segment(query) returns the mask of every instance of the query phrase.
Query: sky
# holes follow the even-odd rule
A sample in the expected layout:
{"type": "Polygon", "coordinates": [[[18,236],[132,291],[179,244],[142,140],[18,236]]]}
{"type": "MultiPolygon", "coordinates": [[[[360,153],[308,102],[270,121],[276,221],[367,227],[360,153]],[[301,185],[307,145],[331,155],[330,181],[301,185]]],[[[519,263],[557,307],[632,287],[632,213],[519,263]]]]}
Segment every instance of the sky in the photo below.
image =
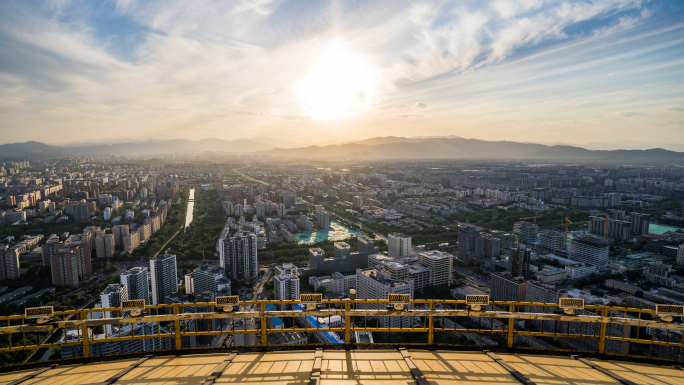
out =
{"type": "Polygon", "coordinates": [[[181,138],[267,138],[274,143],[320,144],[385,136],[456,136],[489,140],[577,144],[618,142],[636,148],[684,144],[684,1],[628,0],[360,1],[280,1],[258,0],[205,1],[201,0],[0,1],[0,143],[35,141],[58,144],[92,141],[123,141],[181,138]]]}

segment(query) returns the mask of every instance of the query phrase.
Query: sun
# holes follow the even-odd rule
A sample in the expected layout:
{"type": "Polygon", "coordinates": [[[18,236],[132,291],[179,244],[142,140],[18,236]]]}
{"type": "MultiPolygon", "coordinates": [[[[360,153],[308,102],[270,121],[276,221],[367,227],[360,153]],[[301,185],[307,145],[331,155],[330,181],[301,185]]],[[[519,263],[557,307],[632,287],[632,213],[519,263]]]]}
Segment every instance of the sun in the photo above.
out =
{"type": "Polygon", "coordinates": [[[336,46],[327,52],[300,80],[297,89],[307,115],[314,118],[327,119],[342,119],[353,113],[369,108],[372,102],[373,86],[373,71],[371,66],[363,56],[352,53],[336,46]]]}

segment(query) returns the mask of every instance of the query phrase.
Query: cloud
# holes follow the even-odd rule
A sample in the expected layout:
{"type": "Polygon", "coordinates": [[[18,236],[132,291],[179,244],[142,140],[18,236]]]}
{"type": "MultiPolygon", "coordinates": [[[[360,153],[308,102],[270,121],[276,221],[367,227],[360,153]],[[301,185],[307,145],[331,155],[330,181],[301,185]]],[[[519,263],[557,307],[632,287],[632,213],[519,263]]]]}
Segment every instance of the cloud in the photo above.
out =
{"type": "Polygon", "coordinates": [[[667,109],[670,111],[679,112],[684,112],[684,107],[672,107],[667,109]]]}
{"type": "Polygon", "coordinates": [[[632,117],[639,116],[643,116],[645,115],[641,113],[636,111],[623,111],[625,112],[620,112],[619,115],[623,117],[632,117]]]}
{"type": "MultiPolygon", "coordinates": [[[[149,1],[117,0],[112,11],[109,3],[48,2],[41,5],[9,1],[0,3],[0,113],[7,140],[25,140],[27,135],[46,140],[66,140],[88,130],[105,130],[131,136],[185,135],[184,126],[223,132],[227,136],[244,131],[286,130],[300,139],[331,134],[330,123],[309,118],[295,85],[331,43],[338,42],[370,63],[377,83],[368,92],[374,108],[351,115],[346,122],[335,123],[335,135],[343,136],[361,126],[369,136],[374,126],[383,127],[396,116],[415,119],[428,110],[435,135],[456,126],[468,129],[492,126],[509,119],[531,127],[544,121],[571,122],[585,116],[643,116],[636,108],[652,117],[655,110],[641,105],[667,96],[669,105],[681,102],[675,98],[679,82],[666,84],[649,75],[675,70],[682,55],[674,59],[666,51],[682,37],[679,24],[645,26],[651,17],[663,17],[659,7],[637,0],[503,0],[488,2],[434,2],[412,1],[384,3],[233,1],[149,1]],[[638,89],[638,84],[601,85],[607,70],[628,80],[645,78],[659,87],[638,89]],[[659,57],[657,67],[640,56],[659,57]],[[600,107],[606,104],[614,104],[609,111],[600,107]]],[[[600,124],[612,124],[607,117],[600,124]]],[[[680,106],[668,110],[682,112],[680,106]]]]}

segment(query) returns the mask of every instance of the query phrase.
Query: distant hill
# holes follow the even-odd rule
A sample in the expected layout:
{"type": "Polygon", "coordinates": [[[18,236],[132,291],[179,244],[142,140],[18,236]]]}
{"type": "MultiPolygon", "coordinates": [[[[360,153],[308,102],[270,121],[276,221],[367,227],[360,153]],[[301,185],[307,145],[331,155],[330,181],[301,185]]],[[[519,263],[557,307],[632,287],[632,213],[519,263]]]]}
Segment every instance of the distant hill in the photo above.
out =
{"type": "Polygon", "coordinates": [[[275,147],[274,146],[248,139],[226,140],[212,138],[197,140],[176,139],[166,140],[152,140],[137,142],[102,144],[80,144],[69,146],[56,146],[38,142],[15,143],[0,145],[0,157],[21,158],[49,158],[67,156],[85,156],[105,154],[124,156],[139,156],[159,154],[180,153],[188,154],[210,152],[243,153],[261,151],[275,147]]]}
{"type": "Polygon", "coordinates": [[[311,159],[508,159],[531,160],[567,160],[571,161],[590,160],[623,161],[651,161],[684,162],[684,153],[660,149],[634,150],[593,151],[578,147],[563,145],[552,146],[540,144],[505,141],[489,141],[451,137],[439,138],[408,138],[386,137],[384,138],[374,138],[344,144],[285,149],[272,149],[260,153],[270,156],[311,159]]]}
{"type": "Polygon", "coordinates": [[[663,162],[684,164],[684,153],[660,149],[638,150],[590,150],[579,147],[566,145],[551,145],[505,141],[488,141],[455,137],[436,137],[414,138],[392,137],[377,137],[364,140],[331,145],[290,148],[276,148],[271,144],[251,139],[240,138],[233,140],[212,139],[192,140],[179,139],[167,140],[151,140],[138,142],[103,144],[80,144],[69,146],[55,146],[37,142],[29,142],[0,145],[0,157],[23,158],[48,158],[68,156],[84,156],[106,154],[132,156],[151,156],[174,153],[184,154],[219,153],[254,155],[269,157],[324,160],[365,159],[447,159],[538,160],[633,162],[663,162]]]}

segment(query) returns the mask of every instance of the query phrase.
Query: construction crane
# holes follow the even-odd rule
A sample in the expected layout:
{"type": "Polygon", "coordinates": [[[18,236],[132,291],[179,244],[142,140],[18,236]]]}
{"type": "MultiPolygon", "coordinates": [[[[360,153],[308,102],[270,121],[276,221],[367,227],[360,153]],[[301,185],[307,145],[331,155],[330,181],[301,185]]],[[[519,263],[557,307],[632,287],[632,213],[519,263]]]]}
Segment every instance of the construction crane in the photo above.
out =
{"type": "Polygon", "coordinates": [[[565,246],[567,249],[567,242],[568,228],[569,224],[573,224],[573,221],[572,223],[566,215],[565,220],[565,246]]]}
{"type": "Polygon", "coordinates": [[[532,216],[534,217],[528,217],[520,218],[520,220],[529,219],[534,219],[534,224],[536,224],[536,219],[539,217],[535,216],[532,216]]]}
{"type": "Polygon", "coordinates": [[[603,239],[606,240],[607,235],[607,231],[609,218],[605,217],[607,218],[596,218],[591,220],[592,222],[596,221],[600,221],[604,222],[604,235],[603,239]]]}

